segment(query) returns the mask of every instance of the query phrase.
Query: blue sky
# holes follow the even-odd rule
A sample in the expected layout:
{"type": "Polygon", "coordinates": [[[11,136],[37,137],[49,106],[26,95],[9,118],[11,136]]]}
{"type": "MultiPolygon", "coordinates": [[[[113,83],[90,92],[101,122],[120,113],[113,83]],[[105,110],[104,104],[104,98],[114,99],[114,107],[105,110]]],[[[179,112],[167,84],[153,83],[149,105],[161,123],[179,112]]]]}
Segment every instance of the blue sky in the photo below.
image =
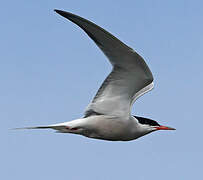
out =
{"type": "Polygon", "coordinates": [[[0,16],[1,24],[0,59],[0,115],[1,123],[0,130],[2,139],[1,144],[1,150],[0,175],[1,179],[42,180],[46,179],[53,180],[58,179],[62,180],[69,179],[85,180],[132,179],[140,180],[153,179],[180,179],[189,180],[202,178],[203,145],[202,136],[202,129],[203,125],[202,116],[203,99],[201,94],[203,90],[203,57],[202,53],[203,45],[203,26],[202,22],[203,16],[203,2],[196,0],[163,1],[159,0],[125,1],[115,1],[105,0],[96,2],[92,1],[31,1],[2,1],[0,16]],[[176,131],[162,131],[153,133],[134,141],[126,142],[112,142],[90,139],[80,136],[65,134],[57,134],[50,131],[9,131],[10,128],[27,126],[44,125],[72,120],[82,116],[85,108],[96,92],[103,80],[110,71],[111,67],[106,58],[102,53],[80,28],[56,14],[53,10],[55,8],[65,10],[77,14],[94,22],[109,31],[134,49],[143,56],[150,68],[155,78],[155,86],[154,90],[141,97],[133,107],[132,113],[138,115],[151,118],[164,125],[175,127],[176,131]]]}

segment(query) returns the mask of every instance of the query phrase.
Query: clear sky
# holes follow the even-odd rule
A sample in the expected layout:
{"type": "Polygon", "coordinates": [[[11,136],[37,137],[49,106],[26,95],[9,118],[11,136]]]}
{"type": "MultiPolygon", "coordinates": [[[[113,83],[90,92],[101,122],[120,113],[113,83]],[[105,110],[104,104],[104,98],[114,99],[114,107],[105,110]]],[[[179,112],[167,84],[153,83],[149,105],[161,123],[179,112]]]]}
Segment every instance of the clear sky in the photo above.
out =
{"type": "Polygon", "coordinates": [[[117,1],[104,0],[100,1],[57,0],[47,1],[29,1],[23,0],[13,1],[9,0],[1,2],[0,20],[1,24],[0,31],[1,36],[0,45],[0,116],[1,122],[0,131],[1,135],[0,162],[0,178],[6,180],[57,180],[110,180],[114,179],[119,180],[128,179],[145,180],[149,179],[164,180],[176,179],[181,180],[202,179],[203,145],[203,121],[202,116],[203,100],[202,96],[203,88],[203,0],[172,0],[168,1],[158,0],[151,1],[147,0],[117,1]],[[151,118],[163,125],[167,125],[176,128],[176,131],[163,131],[155,132],[134,141],[126,142],[110,142],[86,138],[81,136],[55,133],[51,130],[9,131],[9,128],[52,124],[72,120],[82,116],[85,108],[95,94],[101,83],[110,71],[111,67],[106,58],[89,37],[78,27],[55,13],[54,8],[68,11],[77,14],[94,22],[109,31],[143,56],[150,68],[155,78],[155,86],[154,90],[141,97],[133,107],[132,113],[138,115],[151,118]]]}

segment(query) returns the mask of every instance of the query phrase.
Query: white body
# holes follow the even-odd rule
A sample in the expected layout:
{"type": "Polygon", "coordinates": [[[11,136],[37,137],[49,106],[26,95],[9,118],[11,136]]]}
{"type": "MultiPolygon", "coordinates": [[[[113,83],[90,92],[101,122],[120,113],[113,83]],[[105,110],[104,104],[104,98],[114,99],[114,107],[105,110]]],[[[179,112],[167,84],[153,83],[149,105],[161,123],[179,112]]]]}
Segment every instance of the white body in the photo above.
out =
{"type": "Polygon", "coordinates": [[[87,118],[85,118],[77,119],[72,121],[51,125],[49,127],[54,129],[59,131],[57,132],[78,134],[91,138],[115,141],[127,141],[136,139],[140,137],[153,131],[152,129],[147,127],[145,128],[139,124],[136,118],[132,117],[131,117],[127,119],[119,117],[101,115],[99,116],[91,116],[87,118]]]}

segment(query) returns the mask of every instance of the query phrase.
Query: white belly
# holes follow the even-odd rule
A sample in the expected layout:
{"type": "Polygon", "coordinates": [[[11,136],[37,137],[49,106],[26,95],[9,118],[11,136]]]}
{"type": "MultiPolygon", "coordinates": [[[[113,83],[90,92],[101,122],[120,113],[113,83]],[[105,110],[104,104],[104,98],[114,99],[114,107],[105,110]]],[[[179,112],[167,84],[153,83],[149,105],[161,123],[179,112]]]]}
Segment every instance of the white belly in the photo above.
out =
{"type": "Polygon", "coordinates": [[[92,138],[102,139],[106,140],[117,141],[126,141],[130,140],[135,139],[134,136],[132,129],[132,125],[133,123],[131,119],[122,119],[117,117],[101,116],[93,116],[91,117],[83,119],[85,120],[85,129],[82,133],[82,135],[92,138]]]}

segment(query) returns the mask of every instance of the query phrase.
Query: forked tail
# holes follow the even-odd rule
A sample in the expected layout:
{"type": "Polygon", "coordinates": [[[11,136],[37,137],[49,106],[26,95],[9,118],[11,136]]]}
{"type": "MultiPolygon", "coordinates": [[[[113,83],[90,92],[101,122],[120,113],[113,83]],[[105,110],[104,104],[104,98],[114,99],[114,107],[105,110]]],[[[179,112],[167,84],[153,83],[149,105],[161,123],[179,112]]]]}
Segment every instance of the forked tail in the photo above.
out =
{"type": "Polygon", "coordinates": [[[28,127],[16,128],[10,129],[13,130],[19,130],[34,129],[53,129],[59,131],[63,131],[63,133],[66,129],[67,131],[67,126],[61,125],[50,125],[46,126],[42,126],[28,127]]]}

